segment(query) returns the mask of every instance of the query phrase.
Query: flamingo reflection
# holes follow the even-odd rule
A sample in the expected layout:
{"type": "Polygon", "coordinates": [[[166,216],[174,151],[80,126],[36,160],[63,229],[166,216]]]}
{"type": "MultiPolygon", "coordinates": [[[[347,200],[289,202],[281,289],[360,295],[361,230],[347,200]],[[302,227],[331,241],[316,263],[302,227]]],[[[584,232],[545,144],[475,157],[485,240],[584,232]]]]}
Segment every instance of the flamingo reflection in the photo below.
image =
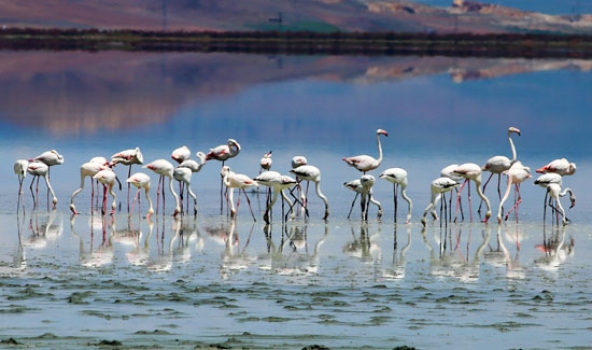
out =
{"type": "Polygon", "coordinates": [[[551,235],[547,237],[546,227],[543,227],[543,243],[534,247],[543,252],[544,256],[537,258],[534,262],[537,267],[548,272],[557,272],[563,263],[564,263],[568,256],[572,256],[574,253],[575,240],[571,236],[566,240],[566,226],[557,227],[556,225],[551,228],[551,235]]]}

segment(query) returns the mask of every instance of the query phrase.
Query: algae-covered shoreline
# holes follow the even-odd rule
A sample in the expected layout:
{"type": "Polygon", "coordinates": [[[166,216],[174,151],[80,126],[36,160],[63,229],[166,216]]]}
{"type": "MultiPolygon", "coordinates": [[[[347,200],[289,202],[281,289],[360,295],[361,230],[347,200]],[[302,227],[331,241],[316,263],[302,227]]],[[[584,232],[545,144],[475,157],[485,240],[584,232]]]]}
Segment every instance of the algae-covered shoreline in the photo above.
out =
{"type": "Polygon", "coordinates": [[[223,32],[203,31],[197,32],[167,31],[49,29],[15,28],[0,31],[0,48],[15,50],[74,50],[171,51],[226,52],[268,54],[303,54],[310,55],[321,54],[344,55],[404,55],[478,57],[570,58],[592,58],[592,36],[542,33],[483,34],[461,33],[444,34],[430,33],[399,33],[393,32],[373,33],[339,32],[326,33],[269,31],[235,32],[223,32]]]}

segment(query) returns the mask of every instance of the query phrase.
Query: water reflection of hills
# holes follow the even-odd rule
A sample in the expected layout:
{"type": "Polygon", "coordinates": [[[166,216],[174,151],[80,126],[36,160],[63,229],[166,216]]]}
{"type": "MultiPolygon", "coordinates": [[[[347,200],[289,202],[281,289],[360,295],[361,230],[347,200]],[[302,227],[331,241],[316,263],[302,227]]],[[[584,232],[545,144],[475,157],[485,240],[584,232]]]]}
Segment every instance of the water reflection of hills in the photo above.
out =
{"type": "Polygon", "coordinates": [[[304,56],[272,57],[255,55],[182,53],[68,52],[5,52],[0,54],[1,118],[7,122],[18,126],[47,128],[55,135],[66,134],[95,133],[99,131],[135,127],[145,124],[163,123],[185,107],[202,103],[216,97],[235,94],[255,85],[290,80],[313,79],[366,84],[428,75],[447,74],[456,82],[529,72],[565,69],[588,71],[592,69],[592,61],[573,60],[486,59],[442,57],[380,57],[304,56]]]}

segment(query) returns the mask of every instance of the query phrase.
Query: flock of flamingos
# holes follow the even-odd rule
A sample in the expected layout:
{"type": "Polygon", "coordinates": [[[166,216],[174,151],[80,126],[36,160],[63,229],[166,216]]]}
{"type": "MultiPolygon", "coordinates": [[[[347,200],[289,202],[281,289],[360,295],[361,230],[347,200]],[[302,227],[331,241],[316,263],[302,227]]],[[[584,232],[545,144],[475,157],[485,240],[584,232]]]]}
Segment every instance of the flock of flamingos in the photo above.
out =
{"type": "MultiPolygon", "coordinates": [[[[294,206],[299,204],[307,217],[307,195],[309,183],[313,181],[317,196],[325,203],[324,220],[329,216],[329,201],[321,190],[321,171],[316,167],[308,164],[305,156],[295,156],[292,160],[292,168],[290,172],[295,178],[270,169],[272,164],[271,151],[265,154],[260,162],[261,170],[258,176],[251,178],[247,175],[235,173],[224,163],[229,159],[238,155],[242,148],[235,139],[229,139],[227,143],[211,149],[207,154],[197,152],[198,161],[191,159],[191,151],[185,145],[172,151],[171,157],[177,166],[165,159],[159,159],[145,165],[140,148],[130,149],[114,154],[109,161],[104,157],[95,157],[80,166],[81,186],[71,194],[70,207],[73,214],[78,214],[75,204],[75,198],[84,188],[86,178],[95,179],[104,186],[102,213],[106,213],[108,192],[112,197],[111,214],[116,210],[116,196],[113,190],[118,179],[113,169],[117,164],[128,165],[127,192],[128,213],[130,210],[130,185],[136,186],[137,191],[132,204],[132,212],[143,188],[149,206],[147,218],[155,213],[150,196],[150,177],[142,172],[131,173],[132,165],[142,165],[159,176],[157,191],[157,214],[161,195],[164,208],[165,178],[169,179],[169,190],[175,199],[174,217],[182,212],[184,190],[194,200],[194,214],[197,213],[197,197],[191,189],[191,176],[200,170],[208,160],[222,161],[221,178],[221,212],[223,204],[223,186],[227,191],[226,201],[230,207],[230,217],[235,218],[240,201],[240,191],[244,192],[250,208],[250,200],[245,189],[260,185],[269,187],[267,206],[263,219],[269,224],[269,214],[279,195],[289,204],[289,211],[281,218],[295,217],[294,206]],[[173,180],[179,181],[181,201],[173,186],[173,180]],[[238,203],[234,205],[233,192],[235,188],[239,190],[238,203]],[[292,200],[285,194],[286,189],[291,194],[292,200]],[[300,186],[305,180],[307,184],[306,189],[300,186]]],[[[527,179],[532,177],[530,168],[523,165],[517,158],[516,149],[512,140],[512,134],[520,135],[520,130],[511,126],[508,130],[508,140],[511,148],[512,158],[501,155],[492,157],[482,166],[474,163],[454,164],[442,169],[440,176],[431,183],[431,201],[425,209],[421,221],[425,227],[428,212],[438,221],[436,209],[439,200],[446,209],[445,194],[456,189],[456,218],[460,210],[462,215],[461,195],[465,186],[472,180],[482,201],[478,209],[480,214],[482,203],[486,204],[485,223],[493,216],[489,199],[485,195],[486,186],[495,174],[498,178],[497,191],[500,199],[497,215],[498,224],[508,219],[509,214],[518,208],[521,201],[520,184],[527,179]],[[517,196],[513,207],[504,214],[503,206],[510,194],[513,187],[517,196]],[[500,182],[503,174],[507,177],[506,192],[501,196],[500,182]],[[489,177],[481,188],[483,172],[490,172],[489,177]]],[[[381,136],[388,136],[387,130],[377,129],[376,134],[378,158],[367,155],[344,157],[343,161],[364,174],[358,179],[344,183],[345,187],[354,191],[356,195],[352,204],[352,209],[359,194],[361,197],[362,218],[367,221],[369,204],[374,204],[378,209],[378,217],[382,216],[382,206],[373,196],[372,188],[375,182],[375,177],[367,173],[381,166],[382,158],[381,136]]],[[[535,180],[536,184],[546,189],[545,201],[562,221],[564,225],[569,222],[559,199],[569,193],[572,208],[575,204],[575,195],[569,187],[562,191],[562,176],[573,175],[577,166],[564,158],[554,160],[536,170],[541,176],[535,180]]],[[[33,176],[30,187],[34,200],[33,185],[37,179],[37,198],[34,203],[37,208],[39,177],[44,178],[55,209],[57,199],[50,183],[50,167],[64,163],[64,157],[52,149],[28,160],[20,159],[15,162],[14,171],[19,180],[19,198],[23,194],[22,185],[27,173],[33,176]]],[[[396,221],[398,192],[408,205],[406,224],[411,220],[412,202],[406,193],[407,173],[403,168],[389,168],[381,173],[378,177],[394,184],[395,223],[396,221]]],[[[94,187],[91,181],[92,195],[94,199],[94,187]]],[[[256,219],[251,208],[251,215],[256,219]]]]}

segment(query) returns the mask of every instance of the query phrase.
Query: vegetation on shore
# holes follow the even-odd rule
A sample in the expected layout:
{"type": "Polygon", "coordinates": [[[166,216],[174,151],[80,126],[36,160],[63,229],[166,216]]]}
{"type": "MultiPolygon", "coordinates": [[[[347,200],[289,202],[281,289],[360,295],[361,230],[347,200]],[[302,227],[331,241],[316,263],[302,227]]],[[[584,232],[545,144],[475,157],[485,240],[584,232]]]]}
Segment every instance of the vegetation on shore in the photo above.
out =
{"type": "Polygon", "coordinates": [[[455,33],[442,34],[438,33],[354,32],[332,32],[326,33],[302,31],[247,31],[225,32],[203,31],[197,32],[175,31],[105,30],[89,29],[57,29],[12,28],[0,30],[0,49],[85,50],[170,51],[227,52],[261,53],[266,54],[349,54],[372,55],[434,55],[487,57],[588,58],[592,57],[592,36],[584,35],[568,35],[548,33],[512,33],[490,34],[455,33]]]}

